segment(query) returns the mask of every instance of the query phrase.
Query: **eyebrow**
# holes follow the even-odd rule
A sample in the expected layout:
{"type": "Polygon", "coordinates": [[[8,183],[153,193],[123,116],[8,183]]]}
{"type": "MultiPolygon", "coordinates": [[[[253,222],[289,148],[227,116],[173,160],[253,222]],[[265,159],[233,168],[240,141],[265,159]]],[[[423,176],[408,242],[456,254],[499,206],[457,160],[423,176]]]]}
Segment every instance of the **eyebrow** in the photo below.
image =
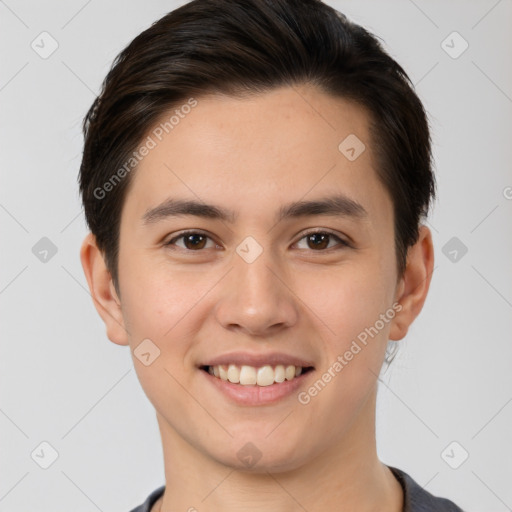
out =
{"type": "MultiPolygon", "coordinates": [[[[278,211],[275,219],[276,223],[286,219],[317,215],[338,216],[360,219],[368,218],[368,213],[360,203],[342,194],[314,200],[293,202],[282,206],[278,211]]],[[[221,220],[233,224],[238,217],[237,213],[220,206],[205,203],[194,200],[189,200],[174,198],[169,198],[155,207],[147,210],[142,217],[143,225],[148,225],[172,217],[189,215],[204,218],[221,220]]]]}

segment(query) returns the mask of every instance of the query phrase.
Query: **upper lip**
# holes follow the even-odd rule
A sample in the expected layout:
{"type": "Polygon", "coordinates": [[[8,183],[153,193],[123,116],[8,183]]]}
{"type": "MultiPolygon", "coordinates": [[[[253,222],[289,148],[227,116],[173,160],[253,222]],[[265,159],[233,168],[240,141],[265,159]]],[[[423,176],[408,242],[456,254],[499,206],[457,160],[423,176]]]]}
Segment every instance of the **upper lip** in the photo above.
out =
{"type": "Polygon", "coordinates": [[[269,365],[273,366],[278,365],[290,365],[299,366],[303,368],[313,367],[312,363],[300,357],[280,352],[274,352],[262,354],[253,354],[246,352],[232,352],[214,357],[199,366],[213,366],[234,364],[240,366],[244,365],[256,367],[260,367],[265,365],[269,365]]]}

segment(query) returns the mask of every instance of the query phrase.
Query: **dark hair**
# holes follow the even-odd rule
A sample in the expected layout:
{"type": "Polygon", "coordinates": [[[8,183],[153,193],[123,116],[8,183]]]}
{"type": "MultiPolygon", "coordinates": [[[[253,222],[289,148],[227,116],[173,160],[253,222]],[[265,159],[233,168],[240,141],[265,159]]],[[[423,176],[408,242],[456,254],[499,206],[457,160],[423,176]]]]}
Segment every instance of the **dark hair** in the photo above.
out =
{"type": "Polygon", "coordinates": [[[239,97],[265,92],[280,86],[310,84],[331,95],[355,101],[369,114],[372,151],[378,166],[377,173],[393,202],[396,252],[398,272],[401,276],[406,264],[407,249],[417,241],[421,216],[427,216],[431,200],[435,198],[435,179],[432,169],[431,140],[426,113],[410,79],[400,65],[387,54],[375,36],[319,0],[194,0],[169,13],[135,38],[116,58],[102,85],[102,90],[85,117],[83,125],[85,141],[79,181],[87,223],[105,257],[106,264],[118,292],[118,263],[120,219],[125,197],[133,177],[125,165],[149,131],[169,110],[190,98],[217,92],[239,97]]]}

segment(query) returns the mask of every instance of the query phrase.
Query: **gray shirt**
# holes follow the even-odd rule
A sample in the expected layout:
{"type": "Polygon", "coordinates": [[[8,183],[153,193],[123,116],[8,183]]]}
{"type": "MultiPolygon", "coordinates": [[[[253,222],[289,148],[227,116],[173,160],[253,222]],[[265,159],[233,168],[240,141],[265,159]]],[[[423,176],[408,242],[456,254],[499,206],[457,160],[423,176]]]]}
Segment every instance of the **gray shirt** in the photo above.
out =
{"type": "MultiPolygon", "coordinates": [[[[404,493],[404,505],[403,512],[465,512],[448,499],[434,496],[425,490],[420,486],[406,473],[394,467],[388,466],[401,485],[404,493]]],[[[150,512],[151,508],[164,492],[166,486],[161,486],[150,494],[144,503],[130,512],[150,512]]]]}

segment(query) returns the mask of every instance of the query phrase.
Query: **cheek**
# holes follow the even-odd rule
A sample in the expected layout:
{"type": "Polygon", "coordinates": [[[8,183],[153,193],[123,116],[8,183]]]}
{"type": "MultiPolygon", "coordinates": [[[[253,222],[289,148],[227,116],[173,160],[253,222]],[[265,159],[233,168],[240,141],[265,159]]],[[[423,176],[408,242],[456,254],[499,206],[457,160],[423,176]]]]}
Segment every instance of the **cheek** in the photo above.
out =
{"type": "Polygon", "coordinates": [[[378,266],[370,265],[362,265],[358,267],[332,269],[322,274],[317,273],[313,276],[304,275],[297,284],[298,295],[306,305],[306,309],[315,313],[311,317],[314,321],[323,325],[322,331],[328,336],[335,339],[334,343],[341,349],[367,327],[371,326],[379,319],[379,315],[387,310],[391,305],[392,289],[385,275],[378,266]]]}
{"type": "MultiPolygon", "coordinates": [[[[305,302],[316,314],[313,318],[321,335],[324,355],[316,389],[311,390],[312,396],[317,393],[323,397],[312,407],[318,407],[322,401],[340,423],[355,413],[364,401],[373,387],[382,365],[387,344],[388,334],[394,312],[391,308],[392,294],[391,280],[388,273],[383,272],[377,261],[345,269],[332,270],[320,279],[317,274],[314,287],[302,287],[304,293],[309,289],[305,302]],[[388,316],[383,321],[381,315],[387,312],[388,316]]],[[[321,414],[320,409],[316,413],[321,414]]]]}
{"type": "Polygon", "coordinates": [[[191,377],[188,366],[190,362],[188,356],[189,350],[197,336],[195,330],[200,324],[197,318],[198,304],[207,291],[209,282],[203,284],[199,278],[195,280],[185,273],[160,271],[156,265],[140,266],[144,271],[137,272],[134,264],[134,272],[127,270],[123,290],[123,315],[130,331],[130,343],[133,362],[138,378],[145,393],[156,409],[162,413],[169,408],[180,408],[181,385],[188,386],[188,381],[191,377]],[[157,357],[147,366],[139,359],[137,347],[146,339],[151,340],[156,346],[157,357]]]}
{"type": "Polygon", "coordinates": [[[186,322],[187,315],[191,312],[208,290],[211,279],[207,278],[203,279],[187,271],[181,272],[167,268],[152,261],[134,261],[124,267],[124,274],[121,278],[123,315],[130,328],[131,339],[142,336],[168,342],[173,340],[186,322]]]}
{"type": "MultiPolygon", "coordinates": [[[[317,379],[310,388],[304,390],[303,400],[308,402],[313,414],[318,420],[335,424],[342,428],[364,405],[373,389],[381,368],[384,357],[391,317],[386,321],[381,321],[381,314],[385,314],[391,308],[389,284],[378,271],[378,266],[373,265],[359,269],[354,267],[347,271],[332,272],[321,279],[317,278],[314,286],[310,287],[304,301],[315,314],[310,316],[322,338],[316,341],[323,344],[323,356],[317,379]]],[[[304,294],[307,288],[303,287],[304,294]]]]}

